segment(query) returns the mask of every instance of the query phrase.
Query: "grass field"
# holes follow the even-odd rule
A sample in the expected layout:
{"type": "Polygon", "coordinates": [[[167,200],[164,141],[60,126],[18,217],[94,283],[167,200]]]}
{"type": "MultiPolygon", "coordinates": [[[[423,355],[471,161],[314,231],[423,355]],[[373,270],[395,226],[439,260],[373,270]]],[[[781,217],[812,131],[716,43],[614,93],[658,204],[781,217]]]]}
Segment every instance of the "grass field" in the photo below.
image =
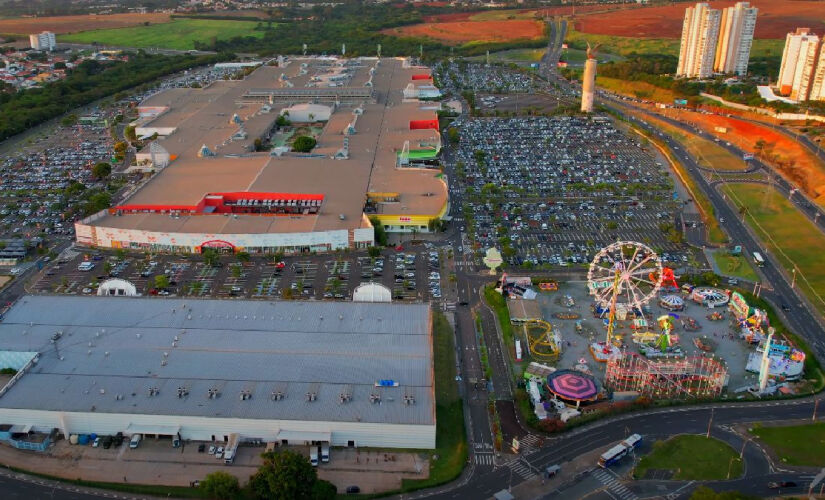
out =
{"type": "Polygon", "coordinates": [[[680,41],[675,39],[657,38],[644,38],[622,37],[584,33],[569,28],[566,37],[566,41],[576,48],[584,48],[586,41],[592,45],[601,44],[600,51],[625,56],[633,54],[661,54],[678,56],[680,41]]]}
{"type": "Polygon", "coordinates": [[[778,427],[766,427],[756,426],[749,431],[774,450],[783,462],[792,465],[825,467],[825,423],[820,422],[806,425],[778,427]]]}
{"type": "Polygon", "coordinates": [[[757,276],[750,264],[742,255],[735,256],[730,254],[727,250],[719,250],[713,253],[713,259],[722,272],[727,276],[731,276],[736,277],[753,282],[757,281],[757,276]]]}
{"type": "Polygon", "coordinates": [[[655,442],[651,453],[642,457],[634,471],[634,477],[643,478],[648,469],[668,469],[674,471],[673,480],[713,480],[726,479],[730,468],[730,478],[738,477],[742,474],[743,466],[737,452],[728,445],[718,440],[700,435],[680,435],[663,442],[659,441],[655,442]]]}
{"type": "Polygon", "coordinates": [[[825,246],[825,236],[783,196],[769,186],[752,184],[728,184],[722,189],[738,207],[744,206],[747,210],[746,221],[759,236],[763,243],[782,264],[789,273],[793,268],[792,260],[798,268],[796,284],[808,297],[820,311],[825,312],[825,303],[816,297],[825,295],[825,268],[822,264],[822,250],[825,246]]]}
{"type": "Polygon", "coordinates": [[[0,33],[20,35],[26,35],[43,31],[49,31],[58,34],[97,29],[107,29],[141,25],[148,23],[153,24],[170,22],[170,14],[158,13],[143,14],[135,13],[122,13],[120,14],[97,15],[48,16],[42,17],[12,18],[0,18],[0,33]]]}
{"type": "Polygon", "coordinates": [[[477,43],[508,42],[516,40],[535,40],[543,37],[545,25],[543,22],[530,19],[516,19],[514,20],[490,21],[464,21],[429,23],[424,23],[385,29],[381,33],[394,36],[411,37],[421,37],[452,45],[477,43]]]}
{"type": "Polygon", "coordinates": [[[247,21],[211,20],[188,19],[176,19],[168,23],[112,29],[95,30],[57,36],[59,42],[85,43],[96,43],[104,45],[135,47],[153,47],[182,50],[193,50],[195,40],[207,43],[214,37],[218,39],[228,39],[238,36],[254,36],[259,38],[263,36],[264,32],[252,30],[258,23],[247,21]]]}
{"type": "Polygon", "coordinates": [[[469,17],[469,21],[498,21],[520,19],[536,19],[537,11],[533,10],[491,10],[474,14],[469,17]]]}
{"type": "MultiPolygon", "coordinates": [[[[617,93],[643,99],[648,99],[660,102],[670,102],[679,97],[670,90],[655,86],[649,83],[641,81],[632,81],[606,77],[597,74],[597,86],[604,88],[617,93]]],[[[604,55],[600,53],[600,58],[604,55]]]]}
{"type": "Polygon", "coordinates": [[[703,167],[723,171],[741,171],[746,170],[747,166],[741,159],[714,142],[683,131],[661,120],[652,119],[648,119],[648,121],[654,122],[660,129],[677,140],[685,149],[692,156],[697,159],[697,163],[703,167]]]}
{"type": "Polygon", "coordinates": [[[436,414],[436,448],[427,455],[439,455],[437,460],[430,459],[430,478],[423,480],[402,480],[402,491],[408,491],[433,486],[450,481],[460,474],[466,462],[468,453],[464,425],[463,408],[456,381],[454,336],[453,331],[445,316],[440,313],[434,313],[433,342],[435,378],[436,414]]]}
{"type": "MultiPolygon", "coordinates": [[[[584,48],[584,44],[588,42],[592,45],[601,44],[600,52],[625,56],[636,54],[670,55],[678,57],[680,40],[676,38],[654,38],[628,37],[583,33],[570,28],[566,36],[566,41],[577,48],[584,48]]],[[[758,39],[753,41],[750,57],[754,59],[765,56],[781,56],[784,45],[784,40],[766,39],[758,39]]]]}

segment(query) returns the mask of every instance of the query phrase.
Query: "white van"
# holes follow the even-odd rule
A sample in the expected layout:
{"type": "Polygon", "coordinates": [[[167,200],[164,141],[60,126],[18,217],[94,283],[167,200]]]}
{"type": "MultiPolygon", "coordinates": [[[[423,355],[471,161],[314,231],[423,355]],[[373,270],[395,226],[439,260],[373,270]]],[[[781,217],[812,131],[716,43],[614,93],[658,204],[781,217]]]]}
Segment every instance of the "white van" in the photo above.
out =
{"type": "Polygon", "coordinates": [[[133,434],[130,439],[129,447],[133,449],[137,448],[141,442],[142,436],[141,434],[133,434]]]}
{"type": "Polygon", "coordinates": [[[324,442],[321,446],[321,461],[324,463],[328,463],[330,460],[330,446],[328,442],[324,442]]]}
{"type": "Polygon", "coordinates": [[[88,261],[84,261],[80,265],[79,264],[77,269],[80,271],[91,271],[95,266],[94,262],[88,261]]]}
{"type": "Polygon", "coordinates": [[[310,446],[310,460],[311,464],[313,467],[317,467],[319,463],[318,460],[318,447],[317,445],[314,445],[310,446]]]}

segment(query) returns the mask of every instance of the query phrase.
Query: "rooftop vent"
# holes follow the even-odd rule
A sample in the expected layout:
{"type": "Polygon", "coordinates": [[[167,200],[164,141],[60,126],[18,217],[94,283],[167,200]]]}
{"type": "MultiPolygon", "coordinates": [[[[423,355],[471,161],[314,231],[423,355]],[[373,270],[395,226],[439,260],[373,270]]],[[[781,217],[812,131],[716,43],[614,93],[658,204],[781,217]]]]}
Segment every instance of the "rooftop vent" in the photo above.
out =
{"type": "Polygon", "coordinates": [[[284,399],[285,398],[285,394],[281,391],[272,391],[271,395],[271,399],[274,401],[280,401],[284,399]]]}
{"type": "Polygon", "coordinates": [[[370,403],[375,404],[380,404],[381,400],[381,398],[380,394],[376,392],[372,392],[369,397],[370,401],[370,403]]]}
{"type": "Polygon", "coordinates": [[[214,387],[208,389],[208,398],[211,399],[215,399],[218,397],[219,393],[218,389],[214,387]]]}
{"type": "Polygon", "coordinates": [[[251,391],[247,390],[242,390],[240,393],[240,400],[244,400],[243,401],[251,399],[252,397],[251,391]]]}
{"type": "Polygon", "coordinates": [[[151,397],[155,396],[159,394],[159,388],[155,386],[151,387],[149,387],[148,392],[148,396],[151,397]]]}
{"type": "Polygon", "coordinates": [[[306,401],[308,402],[312,402],[316,400],[317,398],[317,393],[311,391],[306,393],[306,401]]]}
{"type": "Polygon", "coordinates": [[[178,398],[182,398],[188,396],[189,391],[188,388],[187,388],[183,386],[179,386],[177,389],[178,398]]]}

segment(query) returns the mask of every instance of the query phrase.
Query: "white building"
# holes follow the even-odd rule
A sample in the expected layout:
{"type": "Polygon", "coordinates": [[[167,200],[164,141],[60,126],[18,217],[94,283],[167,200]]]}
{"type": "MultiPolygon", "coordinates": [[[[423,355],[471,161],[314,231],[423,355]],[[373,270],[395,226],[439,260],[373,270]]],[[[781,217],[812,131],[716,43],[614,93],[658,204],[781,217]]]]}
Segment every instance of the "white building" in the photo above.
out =
{"type": "Polygon", "coordinates": [[[8,310],[0,324],[0,361],[19,372],[0,392],[0,426],[19,426],[46,433],[56,428],[63,434],[142,434],[205,441],[227,441],[229,434],[238,433],[241,439],[290,444],[327,442],[334,446],[434,449],[436,432],[431,313],[427,304],[244,301],[64,296],[24,296],[8,310]]]}
{"type": "Polygon", "coordinates": [[[715,57],[714,70],[719,73],[743,75],[747,73],[749,57],[757,18],[758,9],[750,6],[748,2],[739,2],[734,6],[723,9],[720,23],[720,27],[715,57]]]}
{"type": "Polygon", "coordinates": [[[333,107],[317,104],[303,103],[284,108],[280,112],[281,115],[286,115],[291,122],[296,123],[302,123],[322,121],[328,121],[334,109],[333,107]]]}
{"type": "Polygon", "coordinates": [[[825,55],[822,49],[822,41],[817,35],[810,33],[807,28],[798,28],[796,32],[787,34],[777,85],[778,91],[781,95],[785,95],[796,101],[817,100],[825,100],[825,55]]]}
{"type": "Polygon", "coordinates": [[[353,302],[392,302],[392,294],[389,288],[379,283],[370,282],[368,283],[363,283],[354,289],[353,294],[353,302]]]}
{"type": "Polygon", "coordinates": [[[705,78],[712,75],[715,58],[715,54],[719,33],[721,15],[719,10],[710,8],[708,3],[698,3],[694,6],[686,9],[683,25],[679,60],[677,68],[677,76],[682,76],[690,78],[705,78]]]}
{"type": "Polygon", "coordinates": [[[139,295],[136,286],[129,281],[117,278],[113,278],[105,281],[100,284],[97,291],[97,296],[109,296],[132,297],[139,295]]]}
{"type": "Polygon", "coordinates": [[[39,34],[33,34],[29,35],[30,43],[31,48],[37,50],[44,50],[51,51],[55,49],[56,45],[55,33],[44,31],[39,34]]]}

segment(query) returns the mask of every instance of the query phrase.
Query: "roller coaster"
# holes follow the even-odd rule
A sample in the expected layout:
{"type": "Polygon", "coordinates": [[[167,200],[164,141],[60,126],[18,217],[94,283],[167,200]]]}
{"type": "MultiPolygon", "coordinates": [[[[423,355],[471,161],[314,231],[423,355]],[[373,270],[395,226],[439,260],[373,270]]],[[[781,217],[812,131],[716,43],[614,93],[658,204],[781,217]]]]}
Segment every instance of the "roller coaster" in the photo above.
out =
{"type": "Polygon", "coordinates": [[[528,348],[531,356],[539,360],[546,361],[552,361],[557,360],[561,352],[561,339],[558,333],[554,331],[552,325],[544,320],[532,319],[525,322],[523,326],[528,348]]]}

